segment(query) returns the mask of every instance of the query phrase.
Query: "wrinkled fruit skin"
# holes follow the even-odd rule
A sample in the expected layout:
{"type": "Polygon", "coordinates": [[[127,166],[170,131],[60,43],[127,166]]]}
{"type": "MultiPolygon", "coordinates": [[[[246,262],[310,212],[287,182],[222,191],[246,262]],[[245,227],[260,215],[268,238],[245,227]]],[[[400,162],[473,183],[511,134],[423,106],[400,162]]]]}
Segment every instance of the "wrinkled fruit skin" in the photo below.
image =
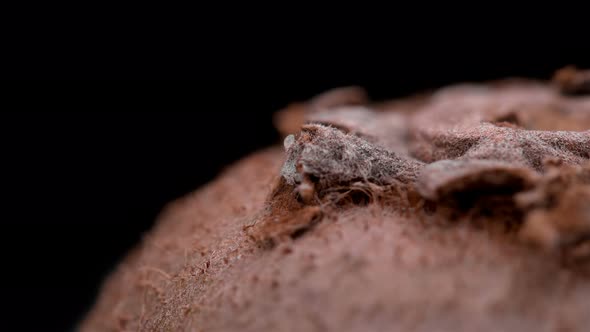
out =
{"type": "Polygon", "coordinates": [[[338,89],[279,112],[276,125],[285,137],[284,148],[271,148],[257,153],[234,165],[211,183],[171,205],[163,213],[156,227],[108,278],[92,311],[80,325],[80,331],[545,331],[587,331],[590,321],[590,168],[590,98],[582,94],[585,82],[577,72],[565,71],[554,85],[523,80],[449,87],[433,93],[381,104],[368,102],[365,92],[357,88],[338,89]]]}

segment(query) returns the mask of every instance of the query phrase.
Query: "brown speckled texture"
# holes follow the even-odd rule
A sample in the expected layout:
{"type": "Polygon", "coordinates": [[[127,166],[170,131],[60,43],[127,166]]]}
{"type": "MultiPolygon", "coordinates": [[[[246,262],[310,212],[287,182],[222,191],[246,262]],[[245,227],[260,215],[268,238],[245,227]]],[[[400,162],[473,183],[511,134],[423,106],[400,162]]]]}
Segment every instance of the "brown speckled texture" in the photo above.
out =
{"type": "Polygon", "coordinates": [[[107,280],[96,305],[79,327],[83,331],[584,331],[590,326],[590,210],[590,98],[585,96],[567,97],[551,84],[518,80],[481,85],[464,85],[443,89],[431,95],[372,105],[358,88],[335,90],[306,104],[297,104],[277,115],[277,126],[286,137],[285,148],[271,148],[247,157],[204,188],[172,204],[163,212],[156,227],[107,280]]]}

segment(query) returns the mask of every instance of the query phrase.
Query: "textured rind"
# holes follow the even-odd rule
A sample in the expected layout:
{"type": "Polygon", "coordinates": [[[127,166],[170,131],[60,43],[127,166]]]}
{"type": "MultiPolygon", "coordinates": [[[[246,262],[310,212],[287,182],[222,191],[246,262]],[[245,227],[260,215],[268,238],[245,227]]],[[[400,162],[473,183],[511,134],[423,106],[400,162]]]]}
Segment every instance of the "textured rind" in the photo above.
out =
{"type": "Polygon", "coordinates": [[[288,157],[281,174],[291,186],[302,181],[301,176],[312,176],[321,180],[327,186],[340,183],[347,184],[356,181],[371,182],[381,184],[391,183],[396,180],[406,183],[415,180],[418,171],[421,166],[422,162],[397,156],[396,154],[356,136],[351,134],[347,134],[337,129],[322,125],[312,124],[304,126],[297,140],[287,151],[288,157]]]}
{"type": "MultiPolygon", "coordinates": [[[[410,112],[404,112],[403,105],[388,110],[374,111],[368,106],[341,106],[328,110],[308,109],[307,122],[333,126],[351,135],[358,136],[361,142],[337,138],[320,137],[310,142],[303,139],[301,150],[318,147],[324,153],[301,155],[291,152],[284,168],[295,169],[298,175],[313,174],[316,183],[321,183],[321,188],[340,186],[355,174],[362,174],[361,181],[371,182],[361,170],[374,169],[383,170],[390,180],[378,182],[382,184],[409,183],[404,189],[413,188],[425,199],[443,204],[455,199],[472,204],[478,202],[489,205],[499,204],[486,198],[500,194],[511,207],[519,208],[512,196],[536,189],[547,182],[545,173],[548,161],[558,162],[562,166],[553,172],[569,172],[567,167],[585,165],[590,157],[590,97],[570,97],[562,95],[550,86],[536,82],[518,81],[508,81],[486,86],[461,85],[440,90],[410,112]],[[338,144],[363,147],[366,157],[352,156],[345,163],[335,158],[338,144]],[[390,159],[376,155],[381,148],[389,151],[397,157],[390,159]],[[403,178],[389,169],[404,169],[403,178]],[[306,164],[304,168],[289,167],[289,163],[306,164]]],[[[525,224],[521,237],[542,246],[554,248],[573,241],[559,238],[584,238],[590,231],[584,227],[574,227],[575,231],[563,231],[557,215],[551,217],[549,212],[543,214],[520,207],[525,217],[517,215],[505,218],[519,220],[525,224]],[[554,237],[551,241],[540,235],[541,231],[554,237]]],[[[580,212],[571,217],[579,224],[590,223],[590,218],[583,207],[590,203],[581,189],[579,205],[568,202],[568,206],[580,212]]],[[[317,189],[314,183],[303,181],[298,187],[317,189]]],[[[572,183],[563,183],[565,194],[572,183]]]]}
{"type": "Polygon", "coordinates": [[[590,323],[590,287],[587,243],[590,233],[590,179],[589,148],[590,109],[588,97],[566,97],[547,85],[523,80],[479,86],[465,85],[443,89],[435,94],[387,104],[346,106],[366,102],[357,89],[338,90],[297,108],[298,117],[281,116],[301,119],[302,131],[292,131],[293,125],[278,124],[286,137],[284,153],[275,148],[258,153],[235,165],[210,184],[168,207],[153,230],[108,279],[95,306],[80,326],[81,331],[525,331],[586,331],[590,323]],[[480,199],[464,211],[446,203],[466,193],[480,199]],[[554,251],[526,246],[529,242],[554,251]],[[368,200],[356,197],[361,192],[368,200]]]}

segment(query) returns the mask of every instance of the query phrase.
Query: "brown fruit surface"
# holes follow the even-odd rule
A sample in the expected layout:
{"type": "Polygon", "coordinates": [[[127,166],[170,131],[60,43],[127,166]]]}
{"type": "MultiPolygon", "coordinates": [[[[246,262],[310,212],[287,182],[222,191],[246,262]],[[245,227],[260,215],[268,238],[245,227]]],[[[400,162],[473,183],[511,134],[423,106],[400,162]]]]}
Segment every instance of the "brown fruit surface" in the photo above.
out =
{"type": "Polygon", "coordinates": [[[81,331],[587,331],[590,324],[590,260],[587,240],[590,236],[590,97],[569,95],[548,84],[519,80],[477,85],[462,85],[439,90],[433,94],[379,105],[369,103],[357,88],[338,90],[281,112],[276,124],[286,137],[285,148],[271,147],[239,162],[203,188],[168,206],[151,232],[117,268],[105,284],[93,310],[81,324],[81,331]]]}

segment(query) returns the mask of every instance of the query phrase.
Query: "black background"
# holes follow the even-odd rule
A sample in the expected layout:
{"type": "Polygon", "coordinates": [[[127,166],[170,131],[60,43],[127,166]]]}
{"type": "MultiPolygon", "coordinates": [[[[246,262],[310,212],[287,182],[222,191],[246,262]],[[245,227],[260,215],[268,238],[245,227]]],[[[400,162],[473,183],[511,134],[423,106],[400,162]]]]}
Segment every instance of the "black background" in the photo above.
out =
{"type": "Polygon", "coordinates": [[[11,71],[12,77],[65,78],[190,78],[194,81],[174,81],[12,82],[4,87],[0,126],[2,162],[2,186],[5,192],[1,225],[4,282],[1,290],[3,303],[20,330],[57,331],[71,329],[91,305],[104,277],[150,227],[163,205],[213,179],[225,166],[255,150],[280,142],[272,123],[272,113],[293,101],[301,101],[334,86],[364,85],[373,99],[392,98],[456,82],[490,80],[512,75],[548,79],[556,68],[569,64],[590,67],[588,52],[578,47],[568,49],[555,45],[528,49],[474,50],[469,47],[420,49],[403,48],[386,52],[321,52],[309,49],[287,57],[279,50],[267,57],[241,56],[210,57],[174,64],[148,67],[144,62],[124,61],[115,65],[88,66],[85,71],[40,66],[11,71]]]}

